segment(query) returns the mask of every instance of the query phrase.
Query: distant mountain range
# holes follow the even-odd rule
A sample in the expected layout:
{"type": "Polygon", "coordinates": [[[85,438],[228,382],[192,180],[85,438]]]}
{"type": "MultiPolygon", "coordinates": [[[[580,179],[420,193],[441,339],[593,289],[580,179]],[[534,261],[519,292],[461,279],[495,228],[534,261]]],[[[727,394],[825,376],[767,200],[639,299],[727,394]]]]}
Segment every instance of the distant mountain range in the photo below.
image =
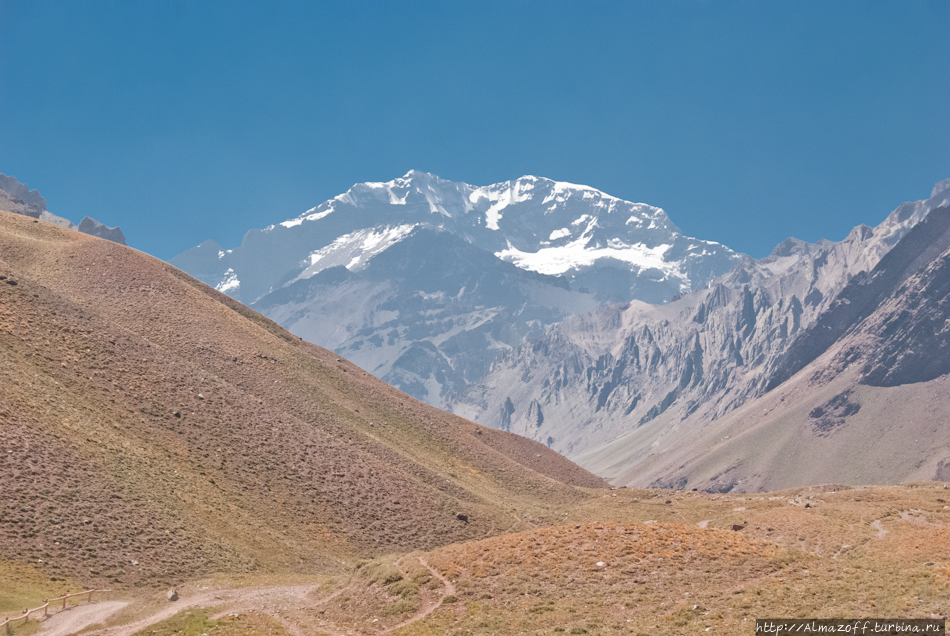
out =
{"type": "Polygon", "coordinates": [[[387,382],[430,404],[439,405],[483,376],[497,355],[573,316],[609,304],[636,299],[658,303],[707,284],[739,263],[742,257],[721,244],[684,237],[661,208],[619,200],[593,188],[530,176],[484,187],[446,181],[427,173],[413,171],[387,183],[363,183],[291,220],[246,234],[241,246],[227,251],[211,240],[172,259],[171,263],[270,317],[307,340],[335,350],[387,382]]]}

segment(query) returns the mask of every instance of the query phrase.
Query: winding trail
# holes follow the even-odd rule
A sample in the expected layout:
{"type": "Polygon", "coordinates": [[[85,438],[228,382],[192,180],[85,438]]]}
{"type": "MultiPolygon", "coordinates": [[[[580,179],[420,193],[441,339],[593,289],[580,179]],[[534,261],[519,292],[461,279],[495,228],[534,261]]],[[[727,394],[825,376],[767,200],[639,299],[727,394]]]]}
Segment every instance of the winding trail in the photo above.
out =
{"type": "Polygon", "coordinates": [[[456,589],[454,584],[441,575],[436,569],[432,567],[421,557],[417,559],[427,570],[443,584],[443,589],[439,597],[435,602],[431,601],[423,604],[419,611],[411,617],[402,622],[383,631],[379,634],[387,634],[423,619],[425,618],[441,606],[445,598],[456,593],[456,589]]]}
{"type": "MultiPolygon", "coordinates": [[[[194,594],[175,602],[148,616],[131,623],[90,632],[90,636],[129,636],[187,609],[199,606],[209,608],[212,619],[219,619],[230,613],[254,611],[264,613],[278,620],[292,636],[309,636],[313,633],[285,617],[282,609],[289,606],[312,609],[327,604],[353,588],[356,583],[351,583],[320,599],[311,600],[307,597],[320,586],[308,585],[255,587],[211,590],[194,594]]],[[[49,626],[40,636],[67,636],[91,625],[99,624],[127,604],[118,602],[104,602],[82,607],[82,612],[72,611],[62,613],[71,615],[56,623],[48,622],[49,626]]],[[[446,597],[456,594],[455,585],[426,562],[421,556],[417,560],[442,584],[442,588],[436,597],[424,602],[416,613],[402,622],[376,633],[380,635],[390,633],[426,618],[441,606],[446,597]]],[[[356,635],[351,629],[333,625],[318,628],[340,634],[356,635]]],[[[396,567],[408,578],[408,574],[397,563],[396,567]]]]}
{"type": "MultiPolygon", "coordinates": [[[[169,604],[161,610],[134,622],[91,632],[96,636],[129,636],[149,626],[166,619],[186,609],[201,606],[211,608],[226,606],[232,613],[235,607],[242,609],[252,608],[273,615],[262,608],[294,600],[301,600],[317,586],[305,585],[303,586],[278,586],[239,588],[214,590],[192,595],[169,604]]],[[[307,636],[306,634],[298,633],[288,625],[288,630],[296,636],[307,636]]],[[[283,621],[281,617],[274,615],[277,620],[283,621]]]]}

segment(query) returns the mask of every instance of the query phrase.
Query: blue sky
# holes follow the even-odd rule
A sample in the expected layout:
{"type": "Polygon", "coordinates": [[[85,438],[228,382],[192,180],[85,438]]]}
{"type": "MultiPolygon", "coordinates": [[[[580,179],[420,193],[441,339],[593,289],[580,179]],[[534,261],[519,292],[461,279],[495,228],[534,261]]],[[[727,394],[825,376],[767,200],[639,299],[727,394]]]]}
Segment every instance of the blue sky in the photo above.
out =
{"type": "Polygon", "coordinates": [[[950,177],[950,1],[934,2],[751,2],[381,1],[377,2],[101,1],[0,0],[0,170],[42,191],[52,212],[78,221],[85,214],[124,229],[132,246],[166,259],[208,238],[233,248],[246,230],[279,222],[344,191],[355,182],[392,179],[414,168],[478,186],[531,174],[591,185],[618,197],[662,206],[685,232],[761,257],[786,237],[840,239],[857,223],[875,224],[902,201],[927,197],[934,182],[950,177]]]}

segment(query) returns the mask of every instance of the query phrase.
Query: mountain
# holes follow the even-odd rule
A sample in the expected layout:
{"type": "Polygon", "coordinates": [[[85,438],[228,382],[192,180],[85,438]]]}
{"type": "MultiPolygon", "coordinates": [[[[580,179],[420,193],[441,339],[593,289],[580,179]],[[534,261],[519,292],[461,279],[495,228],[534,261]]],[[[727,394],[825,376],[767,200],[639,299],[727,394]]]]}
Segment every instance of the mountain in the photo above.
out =
{"type": "Polygon", "coordinates": [[[445,394],[459,390],[482,377],[497,354],[533,335],[540,336],[546,326],[597,306],[591,295],[571,290],[566,281],[524,270],[500,260],[445,230],[415,228],[403,240],[371,259],[363,269],[352,272],[342,266],[334,266],[268,294],[252,306],[305,339],[329,347],[390,384],[431,404],[440,404],[445,394]]]}
{"type": "Polygon", "coordinates": [[[127,245],[125,237],[120,228],[110,228],[90,217],[84,217],[79,226],[64,218],[51,214],[47,209],[47,203],[37,190],[30,190],[27,185],[20,183],[15,177],[0,174],[0,209],[23,215],[62,227],[114,241],[123,245],[127,245]]]}
{"type": "Polygon", "coordinates": [[[534,441],[479,426],[420,403],[371,376],[338,355],[299,339],[264,317],[163,262],[123,246],[16,214],[0,211],[0,532],[5,562],[30,563],[48,577],[71,576],[95,585],[162,586],[213,572],[341,570],[354,558],[433,547],[494,534],[510,526],[513,508],[552,521],[564,506],[588,499],[604,482],[534,441]]]}
{"type": "Polygon", "coordinates": [[[856,275],[824,313],[791,344],[766,375],[770,391],[676,445],[659,445],[651,456],[618,477],[714,491],[765,490],[788,485],[823,483],[891,483],[950,479],[950,429],[944,425],[950,415],[950,223],[950,206],[935,209],[869,271],[856,275]]]}
{"type": "MultiPolygon", "coordinates": [[[[855,307],[852,288],[899,244],[933,210],[950,202],[950,180],[937,185],[930,199],[902,205],[874,229],[859,225],[842,242],[821,241],[813,245],[792,238],[778,246],[769,257],[759,260],[748,258],[705,289],[687,294],[665,306],[635,302],[602,308],[551,329],[546,335],[499,356],[486,376],[450,402],[453,412],[484,424],[533,437],[619,484],[693,485],[694,479],[679,469],[689,454],[703,455],[692,441],[715,422],[772,390],[837,341],[864,314],[841,309],[855,307]],[[662,454],[678,457],[676,467],[651,468],[662,454]]],[[[795,475],[786,474],[787,481],[769,481],[771,488],[800,484],[795,475]]]]}
{"type": "Polygon", "coordinates": [[[71,229],[77,229],[76,225],[66,219],[59,217],[48,212],[46,199],[36,190],[30,190],[27,185],[20,183],[15,177],[0,174],[0,209],[24,215],[71,229]]]}
{"type": "Polygon", "coordinates": [[[225,250],[210,240],[170,260],[173,264],[232,297],[246,303],[308,340],[345,354],[367,370],[419,398],[436,405],[482,376],[495,355],[578,313],[635,298],[664,303],[677,294],[703,286],[738,263],[741,257],[718,243],[685,237],[660,208],[619,200],[593,188],[530,176],[484,187],[446,181],[427,173],[414,171],[387,183],[363,183],[295,218],[267,228],[248,232],[239,248],[225,250]]]}

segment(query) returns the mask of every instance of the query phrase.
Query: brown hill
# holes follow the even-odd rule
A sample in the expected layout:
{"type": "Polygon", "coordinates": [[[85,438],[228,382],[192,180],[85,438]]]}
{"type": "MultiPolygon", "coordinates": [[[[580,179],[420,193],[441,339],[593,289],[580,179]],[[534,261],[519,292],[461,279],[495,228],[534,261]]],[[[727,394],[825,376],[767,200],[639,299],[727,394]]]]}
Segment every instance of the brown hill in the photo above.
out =
{"type": "Polygon", "coordinates": [[[511,525],[514,511],[547,521],[562,507],[590,497],[583,487],[601,488],[605,483],[535,441],[479,426],[415,401],[332,353],[298,339],[265,318],[163,262],[126,247],[7,212],[0,212],[0,540],[3,559],[33,563],[51,577],[75,576],[86,581],[135,586],[171,584],[199,573],[261,570],[312,571],[346,567],[354,556],[433,547],[496,534],[511,525]]]}

